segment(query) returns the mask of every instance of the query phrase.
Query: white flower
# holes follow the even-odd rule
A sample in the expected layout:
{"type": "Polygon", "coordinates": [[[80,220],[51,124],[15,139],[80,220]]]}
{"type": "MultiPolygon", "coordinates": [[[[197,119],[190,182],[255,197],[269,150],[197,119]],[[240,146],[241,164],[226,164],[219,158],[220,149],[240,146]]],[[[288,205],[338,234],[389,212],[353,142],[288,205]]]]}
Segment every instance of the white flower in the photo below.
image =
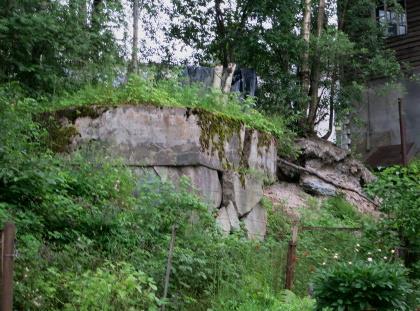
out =
{"type": "Polygon", "coordinates": [[[373,253],[369,252],[366,254],[370,255],[373,253]]]}
{"type": "Polygon", "coordinates": [[[370,257],[367,258],[368,262],[372,262],[374,260],[370,257]]]}
{"type": "Polygon", "coordinates": [[[333,258],[335,259],[338,259],[338,254],[336,252],[333,258]]]}
{"type": "Polygon", "coordinates": [[[350,261],[347,263],[350,265],[352,265],[352,262],[350,261]]]}
{"type": "Polygon", "coordinates": [[[394,248],[393,250],[392,248],[391,253],[394,254],[395,252],[394,248]]]}
{"type": "Polygon", "coordinates": [[[358,247],[360,247],[360,244],[358,243],[355,245],[358,247]]]}
{"type": "Polygon", "coordinates": [[[326,264],[326,262],[324,262],[321,264],[325,266],[326,264]]]}
{"type": "Polygon", "coordinates": [[[377,249],[379,253],[380,252],[383,251],[381,249],[377,249]]]}
{"type": "Polygon", "coordinates": [[[328,249],[324,247],[324,250],[327,251],[328,251],[328,249]]]}
{"type": "Polygon", "coordinates": [[[355,252],[359,252],[359,248],[358,250],[356,247],[355,252]]]}
{"type": "Polygon", "coordinates": [[[387,256],[384,256],[383,259],[386,260],[388,259],[387,256]]]}

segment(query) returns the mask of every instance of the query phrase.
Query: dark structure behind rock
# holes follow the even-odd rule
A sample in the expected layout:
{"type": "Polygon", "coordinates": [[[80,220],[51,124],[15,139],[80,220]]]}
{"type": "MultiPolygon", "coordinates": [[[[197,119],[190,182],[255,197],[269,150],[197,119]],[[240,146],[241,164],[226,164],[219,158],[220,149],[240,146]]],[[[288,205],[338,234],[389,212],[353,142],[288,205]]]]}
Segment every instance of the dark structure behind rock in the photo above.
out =
{"type": "MultiPolygon", "coordinates": [[[[355,105],[355,115],[348,118],[353,121],[342,129],[346,132],[351,128],[351,149],[356,151],[366,159],[379,150],[382,154],[396,151],[396,163],[389,163],[389,161],[376,161],[378,165],[383,166],[398,163],[399,156],[400,134],[398,99],[401,98],[404,104],[403,113],[405,118],[406,136],[406,142],[413,154],[420,152],[420,83],[412,79],[400,79],[396,85],[390,87],[387,80],[379,78],[369,81],[369,87],[365,93],[362,101],[355,105]]],[[[394,51],[397,58],[403,68],[408,67],[404,72],[420,75],[420,0],[398,0],[404,10],[397,13],[397,18],[389,20],[385,18],[390,15],[392,8],[379,5],[377,12],[378,23],[388,23],[385,29],[386,45],[394,51]]]]}
{"type": "MultiPolygon", "coordinates": [[[[257,75],[255,70],[251,69],[241,68],[237,66],[233,76],[231,88],[231,92],[238,92],[244,95],[255,96],[257,88],[257,75]]],[[[214,76],[214,68],[209,67],[193,66],[187,66],[184,73],[189,79],[189,83],[200,83],[207,87],[211,87],[214,76]]]]}

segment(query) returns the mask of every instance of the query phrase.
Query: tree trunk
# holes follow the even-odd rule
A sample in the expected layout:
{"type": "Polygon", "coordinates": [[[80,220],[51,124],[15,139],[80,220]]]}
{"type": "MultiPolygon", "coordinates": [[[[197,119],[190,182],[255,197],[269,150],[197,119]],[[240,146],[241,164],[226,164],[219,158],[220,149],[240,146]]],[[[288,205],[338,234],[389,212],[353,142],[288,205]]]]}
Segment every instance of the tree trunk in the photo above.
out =
{"type": "Polygon", "coordinates": [[[99,32],[100,28],[100,21],[101,17],[103,0],[93,0],[92,8],[91,21],[91,27],[93,31],[98,32],[99,32]]]}
{"type": "MultiPolygon", "coordinates": [[[[216,33],[216,38],[220,41],[224,41],[226,37],[226,30],[224,20],[224,14],[221,7],[223,0],[215,0],[215,11],[216,33]]],[[[224,42],[220,49],[220,55],[222,63],[225,68],[227,68],[231,60],[227,59],[229,58],[228,54],[228,46],[226,42],[224,42]]]]}
{"type": "Polygon", "coordinates": [[[128,72],[131,73],[137,73],[138,71],[138,30],[139,8],[139,0],[133,0],[133,35],[132,50],[131,61],[128,72]]]}
{"type": "Polygon", "coordinates": [[[229,63],[227,67],[227,68],[224,69],[223,78],[223,85],[222,92],[227,94],[228,93],[229,93],[231,88],[233,77],[234,72],[236,68],[236,64],[234,63],[229,63]]]}
{"type": "Polygon", "coordinates": [[[327,133],[321,138],[327,140],[328,140],[332,133],[334,124],[334,105],[335,89],[337,81],[337,77],[336,70],[335,68],[334,71],[332,78],[332,83],[330,92],[329,109],[329,125],[327,133]]]}
{"type": "Polygon", "coordinates": [[[79,6],[79,18],[82,24],[85,28],[87,27],[88,19],[88,7],[87,9],[88,4],[86,0],[81,0],[79,6]]]}
{"type": "Polygon", "coordinates": [[[311,0],[304,0],[303,24],[302,27],[302,38],[305,44],[305,49],[303,53],[302,59],[301,70],[301,79],[302,91],[305,96],[309,93],[310,80],[309,57],[309,43],[310,39],[311,21],[311,0]]]}
{"type": "Polygon", "coordinates": [[[317,31],[316,35],[318,40],[315,55],[316,56],[314,61],[311,79],[311,96],[309,104],[308,124],[309,130],[313,130],[316,119],[317,112],[318,108],[318,102],[319,104],[318,98],[319,84],[321,76],[320,70],[319,49],[319,41],[321,37],[324,28],[325,20],[325,0],[319,0],[318,12],[317,25],[317,31]]]}
{"type": "Polygon", "coordinates": [[[223,69],[223,65],[218,65],[214,67],[214,74],[212,83],[212,87],[216,89],[221,90],[222,88],[222,83],[223,69]]]}

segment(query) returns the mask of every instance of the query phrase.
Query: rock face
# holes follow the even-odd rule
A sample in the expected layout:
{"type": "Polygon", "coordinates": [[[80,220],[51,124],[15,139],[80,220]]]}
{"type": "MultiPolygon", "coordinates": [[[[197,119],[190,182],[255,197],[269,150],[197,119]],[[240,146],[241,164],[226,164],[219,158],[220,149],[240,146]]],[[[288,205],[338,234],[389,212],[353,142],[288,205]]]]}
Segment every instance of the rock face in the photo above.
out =
{"type": "Polygon", "coordinates": [[[298,220],[300,217],[299,209],[307,206],[309,201],[312,197],[303,190],[298,184],[286,182],[278,182],[264,189],[264,196],[270,200],[273,204],[281,206],[283,211],[287,216],[293,220],[298,220]]]}
{"type": "Polygon", "coordinates": [[[228,172],[223,175],[223,203],[227,205],[231,202],[236,207],[239,217],[241,217],[250,212],[260,201],[263,195],[263,181],[259,178],[248,175],[249,176],[242,176],[235,172],[228,172]]]}
{"type": "Polygon", "coordinates": [[[203,166],[167,167],[169,166],[155,166],[154,168],[158,176],[163,180],[172,182],[174,185],[178,185],[182,176],[188,177],[193,187],[199,196],[213,209],[220,207],[222,199],[222,188],[217,171],[203,166]]]}
{"type": "Polygon", "coordinates": [[[239,229],[242,221],[251,238],[260,238],[265,236],[266,211],[258,204],[263,196],[263,178],[275,179],[277,167],[277,149],[275,140],[268,134],[247,128],[237,120],[196,109],[176,108],[162,108],[151,106],[139,106],[129,105],[108,108],[100,107],[89,107],[89,110],[82,111],[69,109],[55,112],[54,117],[63,127],[72,128],[77,135],[72,135],[69,140],[70,150],[78,149],[81,145],[98,142],[113,156],[122,158],[128,166],[130,166],[140,182],[152,178],[158,177],[178,185],[182,176],[189,177],[194,191],[206,201],[211,209],[217,210],[217,221],[224,232],[228,233],[239,229]]]}
{"type": "Polygon", "coordinates": [[[311,193],[317,195],[329,196],[333,196],[337,194],[337,191],[336,187],[314,176],[307,174],[303,174],[301,177],[301,184],[303,188],[304,189],[309,193],[311,193]]]}
{"type": "Polygon", "coordinates": [[[370,182],[374,181],[375,177],[363,164],[355,159],[346,151],[324,140],[311,138],[313,139],[301,139],[296,142],[301,151],[299,159],[297,161],[306,171],[300,170],[294,167],[289,166],[285,163],[280,161],[278,166],[279,172],[279,177],[285,178],[299,183],[304,190],[309,193],[322,196],[332,196],[341,194],[361,212],[368,213],[376,215],[376,204],[367,198],[363,193],[363,185],[370,182]],[[316,175],[311,172],[316,172],[316,175]]]}
{"type": "Polygon", "coordinates": [[[215,117],[211,113],[183,108],[161,108],[150,106],[121,106],[116,108],[110,108],[94,118],[90,116],[82,116],[75,119],[73,123],[79,135],[72,142],[74,147],[87,142],[98,140],[111,146],[114,154],[125,159],[128,165],[141,166],[204,166],[216,170],[239,169],[243,163],[247,163],[248,168],[263,171],[272,178],[276,173],[276,158],[277,154],[275,141],[271,137],[253,130],[246,129],[240,122],[223,117],[215,117]]]}
{"type": "Polygon", "coordinates": [[[248,237],[251,239],[256,239],[263,240],[266,233],[267,227],[267,214],[265,209],[259,204],[248,213],[244,219],[244,223],[248,233],[248,237]]]}

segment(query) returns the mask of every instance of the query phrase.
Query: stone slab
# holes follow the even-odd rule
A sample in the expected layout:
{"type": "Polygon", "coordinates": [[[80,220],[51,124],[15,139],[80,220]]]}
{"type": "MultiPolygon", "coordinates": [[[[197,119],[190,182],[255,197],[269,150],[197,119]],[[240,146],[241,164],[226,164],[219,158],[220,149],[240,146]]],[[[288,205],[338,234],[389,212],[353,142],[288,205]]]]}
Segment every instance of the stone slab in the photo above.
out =
{"type": "Polygon", "coordinates": [[[323,181],[323,180],[311,175],[303,174],[301,177],[300,183],[303,189],[309,193],[318,195],[327,196],[335,196],[337,193],[337,188],[332,185],[323,181]]]}
{"type": "Polygon", "coordinates": [[[264,208],[259,204],[252,209],[250,213],[246,215],[243,219],[244,224],[247,231],[248,238],[253,239],[259,240],[263,240],[265,237],[267,229],[267,212],[265,208],[264,208]]]}
{"type": "Polygon", "coordinates": [[[199,196],[212,208],[219,208],[222,201],[222,188],[217,171],[206,167],[200,166],[171,167],[163,166],[154,166],[154,169],[162,180],[168,180],[178,186],[182,176],[189,178],[192,186],[199,196]]]}
{"type": "Polygon", "coordinates": [[[241,175],[235,172],[225,172],[223,175],[223,204],[228,207],[229,202],[233,202],[240,217],[250,212],[260,201],[263,196],[263,182],[260,178],[254,177],[250,175],[241,175]]]}
{"type": "Polygon", "coordinates": [[[229,218],[226,207],[223,207],[219,209],[216,219],[216,223],[222,231],[223,233],[227,235],[230,233],[231,229],[229,218]]]}
{"type": "Polygon", "coordinates": [[[228,216],[231,229],[231,231],[236,231],[240,229],[240,222],[238,216],[238,214],[233,203],[234,202],[229,202],[229,203],[226,208],[227,214],[228,216]]]}

